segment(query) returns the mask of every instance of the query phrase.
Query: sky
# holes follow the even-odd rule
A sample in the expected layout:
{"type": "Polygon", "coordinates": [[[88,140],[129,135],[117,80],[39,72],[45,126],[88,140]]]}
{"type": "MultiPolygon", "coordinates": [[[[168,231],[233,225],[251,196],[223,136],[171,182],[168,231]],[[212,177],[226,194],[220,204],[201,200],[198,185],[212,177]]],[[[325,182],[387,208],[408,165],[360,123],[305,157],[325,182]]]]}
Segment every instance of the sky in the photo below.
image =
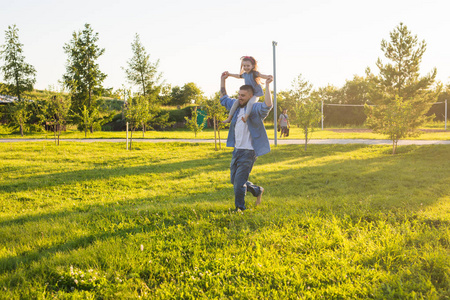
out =
{"type": "MultiPolygon", "coordinates": [[[[326,0],[307,1],[301,0],[248,0],[193,0],[189,1],[175,0],[89,0],[68,1],[64,0],[4,0],[0,6],[0,44],[5,44],[5,32],[13,23],[19,28],[19,39],[23,46],[25,61],[34,66],[37,71],[35,89],[56,89],[65,71],[67,56],[62,47],[70,41],[74,32],[81,31],[87,22],[99,36],[98,45],[106,51],[98,60],[101,71],[107,75],[103,87],[115,89],[132,86],[126,81],[124,69],[132,56],[131,44],[137,32],[152,62],[159,60],[159,69],[166,84],[181,86],[192,81],[209,97],[219,90],[220,74],[224,71],[239,73],[240,57],[250,55],[257,58],[261,74],[276,74],[276,91],[289,90],[293,80],[300,75],[316,88],[332,85],[341,87],[355,75],[364,76],[367,66],[377,75],[378,70],[375,64],[378,58],[387,63],[380,46],[382,39],[389,40],[389,35],[402,21],[420,41],[425,40],[427,48],[422,60],[420,73],[424,75],[437,68],[437,79],[446,84],[450,82],[450,20],[448,16],[450,1],[446,0],[342,0],[338,1],[326,0]],[[276,67],[274,71],[274,52],[273,41],[277,42],[275,49],[276,67]]],[[[227,92],[235,92],[244,81],[230,77],[227,81],[227,92]]]]}

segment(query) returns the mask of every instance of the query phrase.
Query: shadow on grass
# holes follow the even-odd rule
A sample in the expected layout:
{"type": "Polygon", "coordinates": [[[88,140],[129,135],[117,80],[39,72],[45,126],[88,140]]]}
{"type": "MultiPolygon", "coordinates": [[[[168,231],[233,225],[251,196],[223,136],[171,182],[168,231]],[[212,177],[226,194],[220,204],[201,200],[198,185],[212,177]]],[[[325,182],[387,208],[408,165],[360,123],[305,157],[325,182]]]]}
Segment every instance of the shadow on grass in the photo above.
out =
{"type": "MultiPolygon", "coordinates": [[[[168,173],[180,170],[195,168],[201,168],[203,172],[213,171],[228,170],[231,159],[231,153],[227,152],[216,152],[213,157],[170,163],[166,163],[162,160],[155,159],[153,163],[139,166],[126,167],[128,166],[110,167],[119,163],[123,164],[125,161],[134,159],[128,157],[115,159],[104,162],[93,163],[95,168],[73,171],[31,176],[11,182],[0,183],[0,190],[4,192],[17,192],[30,190],[45,187],[47,188],[62,185],[70,184],[76,182],[111,179],[129,175],[134,175],[168,173]]],[[[354,151],[361,148],[368,147],[367,145],[353,145],[345,147],[341,145],[323,145],[314,152],[305,152],[299,149],[298,145],[288,145],[282,148],[274,149],[269,158],[262,157],[257,160],[256,165],[261,165],[281,162],[292,159],[294,157],[307,157],[307,159],[313,159],[338,153],[354,151]]]]}
{"type": "MultiPolygon", "coordinates": [[[[399,207],[414,212],[428,205],[432,205],[440,196],[450,194],[450,187],[446,181],[450,176],[449,162],[430,159],[427,155],[427,150],[439,148],[442,155],[450,158],[450,148],[445,146],[411,147],[403,148],[401,155],[394,156],[389,155],[361,160],[356,159],[336,160],[323,165],[303,167],[295,166],[288,170],[268,172],[262,170],[257,172],[272,197],[305,198],[310,195],[314,198],[320,198],[319,203],[312,204],[309,209],[313,212],[320,210],[324,213],[336,215],[350,215],[357,223],[362,219],[368,222],[374,221],[367,217],[385,214],[399,207]],[[414,202],[410,202],[414,195],[414,202]]],[[[211,191],[211,193],[188,195],[175,195],[170,203],[158,204],[158,197],[120,201],[118,205],[111,204],[106,206],[102,204],[88,205],[78,210],[54,212],[6,220],[0,223],[1,228],[51,220],[56,223],[73,219],[75,224],[82,213],[86,213],[85,219],[94,224],[96,219],[105,216],[114,223],[114,216],[121,215],[133,219],[145,214],[146,220],[128,228],[86,235],[48,247],[43,247],[24,252],[17,256],[11,256],[0,259],[1,273],[11,271],[23,265],[29,266],[33,262],[44,259],[58,252],[74,250],[87,247],[96,241],[118,236],[122,237],[144,231],[156,230],[163,224],[167,226],[185,225],[187,221],[199,215],[203,217],[208,216],[212,218],[211,224],[220,228],[229,226],[235,216],[228,214],[227,210],[213,205],[209,208],[198,208],[200,203],[210,203],[212,199],[218,199],[224,196],[224,191],[211,191]],[[137,212],[136,203],[140,204],[137,212]]],[[[198,159],[181,162],[160,164],[158,169],[152,169],[150,165],[127,168],[113,168],[109,174],[100,174],[95,170],[61,173],[65,181],[50,183],[54,185],[83,180],[89,180],[142,174],[152,172],[172,172],[181,168],[202,168],[207,171],[221,171],[228,168],[231,157],[228,153],[222,153],[217,161],[198,159]]],[[[304,155],[310,160],[345,152],[355,151],[369,146],[363,145],[339,146],[329,145],[319,145],[304,155]]],[[[290,145],[277,149],[274,154],[277,162],[288,161],[297,158],[302,146],[290,145]]],[[[257,213],[266,214],[262,219],[247,218],[254,230],[259,230],[274,221],[283,223],[283,220],[272,220],[273,212],[261,210],[257,213]]],[[[266,164],[273,164],[275,158],[268,156],[255,164],[263,169],[266,164]]],[[[16,187],[9,185],[12,192],[26,188],[21,185],[16,187]]],[[[417,216],[402,213],[398,218],[413,218],[417,216]]],[[[232,199],[232,188],[231,183],[226,190],[232,199]]],[[[278,203],[274,210],[288,210],[278,203]]],[[[35,176],[32,181],[42,180],[47,176],[35,176]]],[[[34,188],[47,187],[46,184],[36,183],[34,188]]],[[[431,219],[429,227],[437,226],[431,219]]],[[[449,226],[441,222],[439,226],[449,226]]],[[[5,244],[6,247],[14,246],[5,244]]]]}

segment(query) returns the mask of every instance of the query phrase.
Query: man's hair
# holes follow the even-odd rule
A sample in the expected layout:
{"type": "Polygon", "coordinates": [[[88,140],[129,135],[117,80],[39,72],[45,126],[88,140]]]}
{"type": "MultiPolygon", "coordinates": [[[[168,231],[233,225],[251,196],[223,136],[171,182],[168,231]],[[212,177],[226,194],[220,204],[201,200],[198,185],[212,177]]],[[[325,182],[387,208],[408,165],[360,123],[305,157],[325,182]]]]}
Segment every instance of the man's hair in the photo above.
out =
{"type": "Polygon", "coordinates": [[[240,87],[240,90],[244,90],[250,92],[251,92],[252,95],[254,95],[254,88],[250,85],[244,85],[240,87]]]}

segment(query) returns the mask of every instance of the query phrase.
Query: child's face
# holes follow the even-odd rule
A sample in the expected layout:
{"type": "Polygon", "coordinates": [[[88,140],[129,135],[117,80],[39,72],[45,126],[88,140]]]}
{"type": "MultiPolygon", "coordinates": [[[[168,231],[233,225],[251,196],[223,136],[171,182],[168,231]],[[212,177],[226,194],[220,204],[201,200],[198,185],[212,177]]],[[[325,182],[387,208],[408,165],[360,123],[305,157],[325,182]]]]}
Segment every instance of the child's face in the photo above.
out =
{"type": "Polygon", "coordinates": [[[242,64],[244,71],[244,72],[248,73],[252,71],[253,67],[253,65],[250,61],[246,60],[244,60],[242,64]]]}

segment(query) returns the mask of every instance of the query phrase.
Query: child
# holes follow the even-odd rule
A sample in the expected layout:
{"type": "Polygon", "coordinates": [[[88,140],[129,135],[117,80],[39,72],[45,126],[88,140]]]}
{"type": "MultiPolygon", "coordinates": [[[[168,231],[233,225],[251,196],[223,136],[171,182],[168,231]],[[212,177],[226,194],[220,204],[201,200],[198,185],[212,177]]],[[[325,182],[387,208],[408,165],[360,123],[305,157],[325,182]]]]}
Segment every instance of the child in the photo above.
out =
{"type": "MultiPolygon", "coordinates": [[[[257,102],[259,97],[263,96],[264,93],[260,84],[260,78],[267,79],[273,77],[270,75],[264,75],[258,72],[257,61],[253,57],[249,56],[245,56],[241,58],[241,67],[240,74],[228,74],[229,76],[237,78],[244,78],[246,85],[251,85],[254,90],[254,95],[249,101],[247,105],[247,110],[245,116],[241,119],[246,122],[252,110],[253,104],[257,102]]],[[[230,123],[235,112],[239,105],[239,101],[235,101],[229,113],[227,120],[223,121],[223,123],[230,123]]]]}

